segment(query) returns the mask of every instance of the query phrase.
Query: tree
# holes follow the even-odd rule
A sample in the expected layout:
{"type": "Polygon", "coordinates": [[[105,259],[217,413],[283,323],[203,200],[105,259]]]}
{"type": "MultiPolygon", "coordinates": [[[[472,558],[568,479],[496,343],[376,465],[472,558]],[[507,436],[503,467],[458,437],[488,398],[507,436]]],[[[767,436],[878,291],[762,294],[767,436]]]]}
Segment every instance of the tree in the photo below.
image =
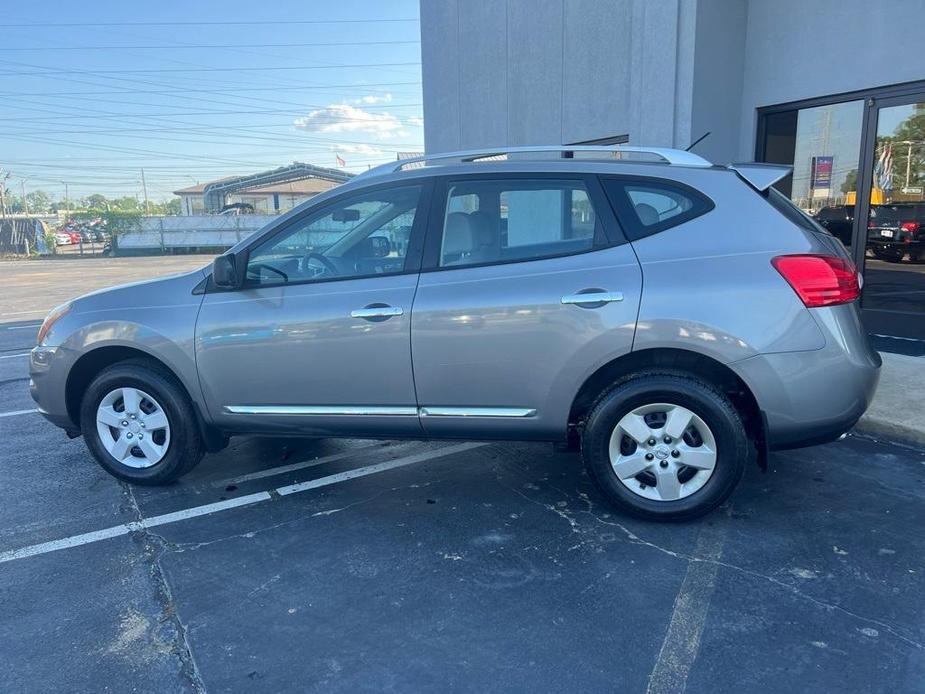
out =
{"type": "Polygon", "coordinates": [[[841,192],[846,193],[857,190],[858,170],[857,168],[851,170],[847,173],[844,181],[841,186],[841,192]]]}
{"type": "Polygon", "coordinates": [[[51,197],[44,191],[40,190],[36,190],[26,194],[26,202],[30,213],[44,214],[49,212],[51,207],[51,197]]]}
{"type": "Polygon", "coordinates": [[[85,199],[86,207],[90,208],[103,210],[107,208],[109,202],[106,197],[100,194],[91,194],[85,199]]]}

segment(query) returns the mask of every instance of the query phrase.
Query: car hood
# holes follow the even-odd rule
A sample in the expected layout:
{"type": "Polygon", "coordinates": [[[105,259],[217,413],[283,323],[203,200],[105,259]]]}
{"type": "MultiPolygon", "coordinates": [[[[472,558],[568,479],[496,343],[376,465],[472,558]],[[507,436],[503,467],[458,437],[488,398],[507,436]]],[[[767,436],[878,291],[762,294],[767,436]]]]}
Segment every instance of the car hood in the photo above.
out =
{"type": "Polygon", "coordinates": [[[157,306],[182,305],[199,302],[201,297],[193,294],[193,289],[207,277],[206,269],[202,268],[189,272],[178,273],[151,279],[114,286],[82,295],[71,301],[72,311],[78,313],[106,310],[144,308],[157,306]]]}

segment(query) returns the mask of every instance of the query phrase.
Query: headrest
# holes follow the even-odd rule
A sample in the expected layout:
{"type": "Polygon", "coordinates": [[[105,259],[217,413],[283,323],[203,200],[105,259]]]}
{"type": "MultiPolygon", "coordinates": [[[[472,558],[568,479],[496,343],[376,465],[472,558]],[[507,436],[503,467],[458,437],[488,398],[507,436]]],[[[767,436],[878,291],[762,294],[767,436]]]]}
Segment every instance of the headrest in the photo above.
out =
{"type": "Polygon", "coordinates": [[[456,212],[447,215],[444,234],[442,253],[444,257],[473,251],[473,238],[469,218],[466,213],[456,212]]]}

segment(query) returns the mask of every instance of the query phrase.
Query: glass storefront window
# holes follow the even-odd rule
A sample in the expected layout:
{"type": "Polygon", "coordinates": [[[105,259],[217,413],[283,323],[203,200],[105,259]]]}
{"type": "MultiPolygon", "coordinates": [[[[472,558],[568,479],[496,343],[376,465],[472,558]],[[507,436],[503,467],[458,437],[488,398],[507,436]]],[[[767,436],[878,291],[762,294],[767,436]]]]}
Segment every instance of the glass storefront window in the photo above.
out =
{"type": "Polygon", "coordinates": [[[792,165],[794,173],[774,186],[801,209],[814,217],[847,246],[851,246],[851,234],[857,185],[864,107],[863,100],[847,102],[770,114],[765,119],[764,161],[792,165]]]}
{"type": "Polygon", "coordinates": [[[867,281],[862,304],[865,309],[883,312],[879,319],[880,330],[895,332],[894,326],[888,325],[891,316],[902,321],[902,314],[925,313],[925,231],[925,102],[879,108],[878,112],[871,185],[870,215],[867,230],[865,276],[867,281]]]}

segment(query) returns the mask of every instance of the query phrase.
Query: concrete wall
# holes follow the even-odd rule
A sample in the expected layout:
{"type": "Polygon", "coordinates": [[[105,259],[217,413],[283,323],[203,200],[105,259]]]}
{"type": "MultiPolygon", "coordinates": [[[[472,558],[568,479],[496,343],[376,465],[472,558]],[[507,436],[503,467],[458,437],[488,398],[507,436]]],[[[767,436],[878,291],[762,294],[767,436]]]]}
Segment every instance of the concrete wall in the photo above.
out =
{"type": "Polygon", "coordinates": [[[758,107],[925,78],[925,62],[919,49],[925,24],[925,1],[914,0],[756,0],[421,0],[421,15],[426,149],[432,152],[506,144],[557,144],[627,134],[632,144],[684,147],[708,130],[713,134],[693,150],[718,163],[753,159],[758,107]]]}
{"type": "Polygon", "coordinates": [[[925,3],[921,0],[878,0],[872,3],[865,0],[749,0],[748,9],[741,120],[740,154],[750,159],[754,156],[756,108],[797,100],[886,85],[925,79],[925,59],[921,50],[925,26],[925,3]]]}
{"type": "Polygon", "coordinates": [[[421,0],[421,15],[426,149],[432,152],[507,144],[559,144],[630,133],[632,142],[672,146],[689,144],[696,3],[688,0],[421,0]],[[680,51],[686,60],[677,60],[680,51]]]}

